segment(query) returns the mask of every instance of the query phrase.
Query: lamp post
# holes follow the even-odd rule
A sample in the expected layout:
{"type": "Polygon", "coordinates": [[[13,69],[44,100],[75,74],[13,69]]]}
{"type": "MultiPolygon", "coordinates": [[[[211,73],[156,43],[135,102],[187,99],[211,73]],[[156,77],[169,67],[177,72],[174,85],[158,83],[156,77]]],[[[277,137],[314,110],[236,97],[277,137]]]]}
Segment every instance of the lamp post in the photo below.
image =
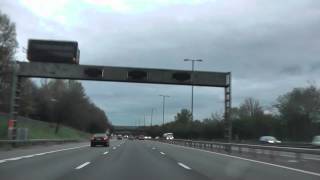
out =
{"type": "Polygon", "coordinates": [[[154,108],[152,108],[151,111],[150,124],[151,128],[152,126],[153,120],[153,116],[154,108]]]}
{"type": "Polygon", "coordinates": [[[163,113],[163,121],[162,125],[164,125],[164,121],[165,107],[165,98],[169,97],[171,96],[165,95],[158,95],[161,96],[163,99],[163,109],[162,107],[163,113]]]}
{"type": "Polygon", "coordinates": [[[194,88],[193,84],[194,74],[194,66],[195,62],[201,62],[204,60],[200,59],[184,59],[184,61],[189,62],[193,63],[192,64],[192,74],[191,78],[192,76],[191,80],[192,84],[192,88],[191,91],[192,89],[191,96],[191,114],[192,116],[191,117],[193,122],[193,116],[194,118],[193,113],[193,96],[194,88]]]}

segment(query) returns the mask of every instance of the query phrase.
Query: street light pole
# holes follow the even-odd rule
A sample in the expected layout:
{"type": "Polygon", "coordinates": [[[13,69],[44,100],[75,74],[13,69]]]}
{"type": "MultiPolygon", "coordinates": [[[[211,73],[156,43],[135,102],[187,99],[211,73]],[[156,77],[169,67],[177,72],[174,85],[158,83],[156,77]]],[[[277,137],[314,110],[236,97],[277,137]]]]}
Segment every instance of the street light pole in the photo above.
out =
{"type": "Polygon", "coordinates": [[[191,92],[192,90],[191,95],[191,116],[192,114],[191,118],[193,122],[194,117],[193,110],[194,109],[193,106],[194,106],[193,103],[194,105],[193,100],[194,88],[193,84],[194,74],[194,66],[195,62],[201,62],[204,60],[198,59],[184,59],[184,61],[190,61],[192,64],[192,76],[190,77],[192,77],[191,81],[192,79],[192,83],[191,92]]]}
{"type": "Polygon", "coordinates": [[[165,107],[165,98],[169,97],[171,96],[165,95],[158,95],[162,97],[163,97],[163,121],[162,125],[164,125],[164,121],[165,107]]]}
{"type": "Polygon", "coordinates": [[[152,108],[151,111],[150,125],[152,128],[153,115],[154,108],[152,108]]]}

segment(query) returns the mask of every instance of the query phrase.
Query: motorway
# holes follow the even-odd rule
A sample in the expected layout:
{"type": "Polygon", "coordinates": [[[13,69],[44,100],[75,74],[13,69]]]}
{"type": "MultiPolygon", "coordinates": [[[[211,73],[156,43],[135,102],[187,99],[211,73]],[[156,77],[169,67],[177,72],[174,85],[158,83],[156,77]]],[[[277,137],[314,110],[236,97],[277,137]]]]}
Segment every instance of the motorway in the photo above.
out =
{"type": "Polygon", "coordinates": [[[81,180],[96,180],[105,179],[120,180],[135,179],[162,180],[166,179],[185,180],[231,179],[266,180],[288,179],[293,180],[320,180],[320,173],[315,171],[308,171],[276,164],[268,163],[212,152],[174,145],[151,141],[112,140],[109,147],[89,147],[89,142],[58,145],[42,146],[38,146],[16,149],[10,151],[0,150],[0,180],[34,180],[55,179],[68,180],[72,179],[81,180]]]}

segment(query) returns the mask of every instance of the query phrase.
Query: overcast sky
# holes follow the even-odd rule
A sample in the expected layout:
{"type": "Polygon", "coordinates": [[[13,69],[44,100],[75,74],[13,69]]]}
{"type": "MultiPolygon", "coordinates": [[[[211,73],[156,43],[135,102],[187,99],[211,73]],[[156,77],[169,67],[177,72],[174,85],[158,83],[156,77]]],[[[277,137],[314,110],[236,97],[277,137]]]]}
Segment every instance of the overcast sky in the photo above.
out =
{"type": "MultiPolygon", "coordinates": [[[[80,64],[88,64],[114,66],[132,66],[137,67],[191,69],[191,64],[183,61],[184,58],[204,59],[202,63],[196,65],[196,70],[232,72],[232,88],[233,106],[237,106],[247,97],[253,97],[259,99],[266,108],[275,103],[277,97],[296,87],[306,86],[311,83],[319,84],[320,62],[320,0],[159,0],[54,0],[50,1],[40,0],[0,0],[0,10],[9,15],[12,21],[16,23],[19,46],[18,60],[25,61],[25,56],[22,51],[22,47],[27,47],[28,38],[67,40],[79,41],[81,53],[80,64]]],[[[155,108],[154,123],[162,123],[162,99],[157,95],[162,94],[169,95],[166,105],[166,121],[172,121],[176,112],[183,108],[190,108],[191,88],[186,86],[175,86],[135,84],[87,81],[83,83],[88,95],[98,106],[104,110],[113,124],[120,125],[134,125],[146,115],[147,124],[149,123],[151,108],[155,108]]],[[[223,113],[223,89],[202,87],[195,87],[194,119],[202,119],[215,112],[223,113]]]]}

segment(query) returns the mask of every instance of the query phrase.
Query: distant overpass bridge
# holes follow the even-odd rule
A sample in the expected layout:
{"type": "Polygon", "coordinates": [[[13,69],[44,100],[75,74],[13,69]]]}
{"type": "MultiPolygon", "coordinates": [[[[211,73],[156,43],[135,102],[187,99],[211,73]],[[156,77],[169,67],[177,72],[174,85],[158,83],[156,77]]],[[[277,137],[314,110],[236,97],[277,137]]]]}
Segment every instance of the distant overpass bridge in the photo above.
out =
{"type": "Polygon", "coordinates": [[[115,125],[114,128],[113,133],[126,134],[140,134],[145,132],[144,129],[144,127],[138,126],[119,126],[115,125]]]}

